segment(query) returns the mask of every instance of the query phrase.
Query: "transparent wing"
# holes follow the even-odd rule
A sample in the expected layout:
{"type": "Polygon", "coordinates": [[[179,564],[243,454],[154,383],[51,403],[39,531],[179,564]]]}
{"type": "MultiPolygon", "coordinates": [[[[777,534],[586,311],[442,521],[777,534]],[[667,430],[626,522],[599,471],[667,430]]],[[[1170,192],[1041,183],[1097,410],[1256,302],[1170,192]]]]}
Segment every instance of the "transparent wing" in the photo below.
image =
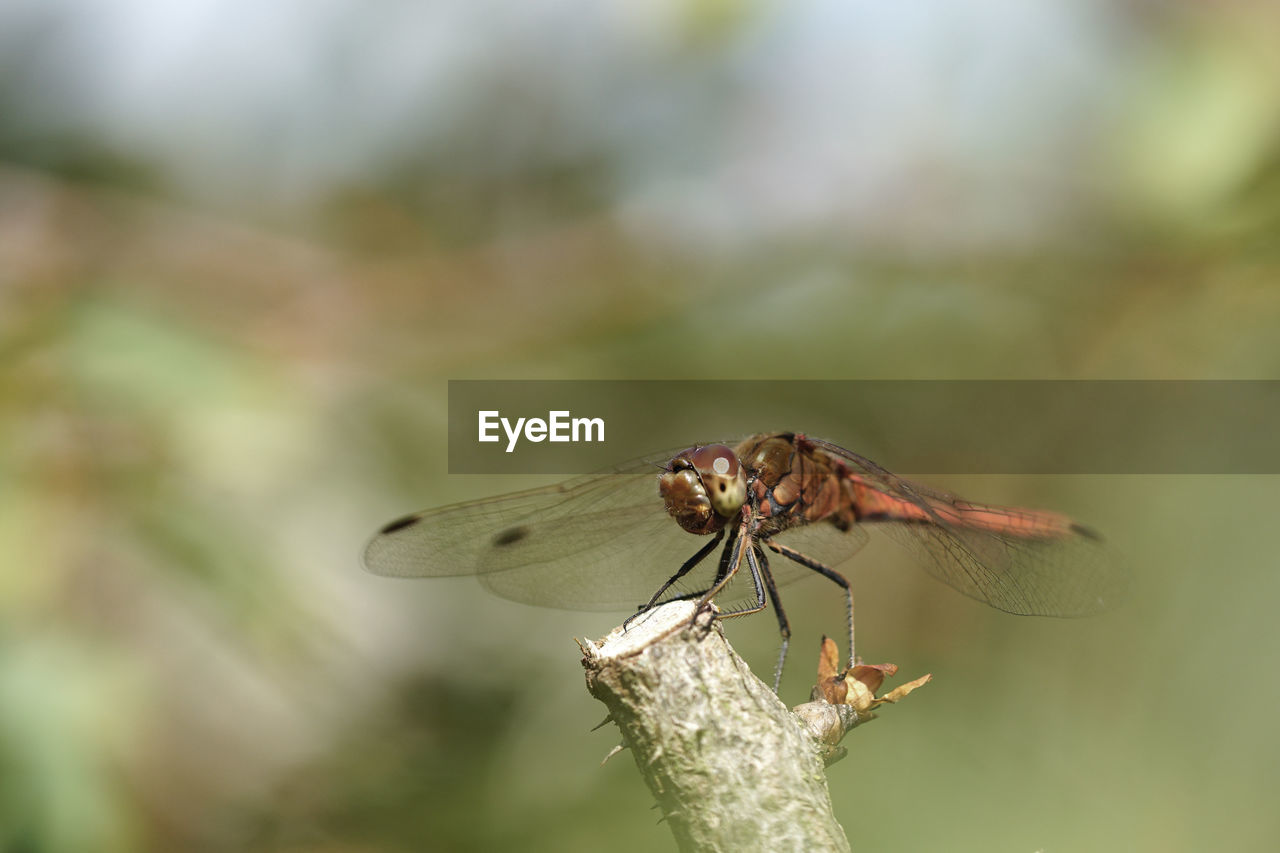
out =
{"type": "Polygon", "coordinates": [[[1128,574],[1116,563],[1097,534],[1057,513],[978,504],[899,478],[869,460],[830,443],[814,440],[824,451],[841,459],[864,484],[887,496],[886,507],[898,501],[903,510],[896,519],[891,511],[874,523],[918,556],[925,571],[966,595],[1009,613],[1050,616],[1079,616],[1097,613],[1115,606],[1124,598],[1128,584],[1128,574]]]}
{"type": "Polygon", "coordinates": [[[1005,612],[1026,615],[1071,617],[1095,614],[1114,607],[1123,599],[1127,585],[1125,575],[1117,569],[1103,543],[1085,532],[1075,533],[1056,540],[1018,538],[977,529],[896,525],[885,525],[886,533],[916,554],[926,572],[966,595],[1005,612]]]}
{"type": "MultiPolygon", "coordinates": [[[[581,610],[635,609],[651,595],[709,540],[683,531],[666,513],[657,489],[658,467],[644,460],[611,472],[580,477],[556,485],[416,513],[386,525],[366,546],[363,563],[374,574],[398,577],[477,576],[484,587],[505,598],[531,604],[581,610]]],[[[714,574],[718,553],[706,558],[706,578],[714,574]]]]}
{"type": "MultiPolygon", "coordinates": [[[[837,569],[843,563],[851,558],[867,543],[869,536],[864,527],[856,526],[847,531],[842,531],[829,523],[823,522],[790,529],[772,537],[773,540],[833,569],[837,569]]],[[[798,579],[816,576],[816,572],[770,550],[767,553],[771,572],[779,585],[791,583],[798,579]]]]}

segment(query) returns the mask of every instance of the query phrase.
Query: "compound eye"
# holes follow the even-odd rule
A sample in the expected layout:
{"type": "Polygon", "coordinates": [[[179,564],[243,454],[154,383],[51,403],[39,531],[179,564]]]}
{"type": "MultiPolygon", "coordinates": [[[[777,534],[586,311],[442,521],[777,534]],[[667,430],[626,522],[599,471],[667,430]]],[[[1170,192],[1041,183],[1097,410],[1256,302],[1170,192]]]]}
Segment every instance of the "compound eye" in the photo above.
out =
{"type": "Polygon", "coordinates": [[[694,468],[705,477],[709,475],[713,475],[732,479],[738,476],[740,468],[738,458],[732,449],[724,445],[714,444],[697,448],[689,457],[694,468]]]}
{"type": "Polygon", "coordinates": [[[693,456],[700,448],[695,446],[683,450],[670,459],[665,466],[666,472],[676,472],[695,469],[695,464],[691,461],[693,456]]]}
{"type": "Polygon", "coordinates": [[[690,458],[704,486],[708,499],[718,515],[728,519],[738,512],[746,501],[746,481],[736,455],[731,448],[724,445],[709,445],[696,449],[690,458]]]}

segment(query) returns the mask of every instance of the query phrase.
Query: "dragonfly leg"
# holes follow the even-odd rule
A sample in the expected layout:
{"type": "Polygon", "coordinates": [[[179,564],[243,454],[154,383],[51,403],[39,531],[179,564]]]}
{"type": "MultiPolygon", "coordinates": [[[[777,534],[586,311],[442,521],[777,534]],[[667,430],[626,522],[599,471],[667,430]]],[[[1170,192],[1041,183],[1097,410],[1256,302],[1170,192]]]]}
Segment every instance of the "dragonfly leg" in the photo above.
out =
{"type": "Polygon", "coordinates": [[[841,574],[819,562],[789,547],[770,540],[765,540],[768,547],[780,554],[822,575],[842,587],[845,592],[847,611],[849,647],[849,665],[853,666],[856,662],[854,639],[854,601],[851,586],[848,580],[841,574]]]}
{"type": "MultiPolygon", "coordinates": [[[[767,560],[757,547],[748,547],[745,553],[746,559],[750,570],[755,592],[755,602],[741,607],[723,611],[720,618],[727,618],[756,613],[764,609],[767,604],[765,590],[767,585],[771,596],[776,600],[772,579],[768,572],[767,560]]],[[[789,628],[783,622],[784,636],[789,636],[789,628]]]]}
{"type": "Polygon", "coordinates": [[[782,641],[775,673],[773,688],[776,694],[779,688],[782,674],[788,652],[791,633],[788,621],[780,602],[775,583],[769,569],[767,555],[754,544],[746,551],[747,564],[750,570],[755,590],[755,603],[720,613],[721,619],[756,613],[765,608],[767,603],[772,603],[778,622],[782,641]],[[766,590],[768,597],[766,602],[766,590]]]}
{"type": "Polygon", "coordinates": [[[789,623],[777,592],[776,584],[769,569],[767,557],[763,551],[759,551],[762,573],[769,597],[776,615],[782,640],[779,656],[775,671],[774,692],[778,692],[788,650],[791,635],[789,623]]]}
{"type": "MultiPolygon", "coordinates": [[[[682,565],[678,571],[662,585],[646,604],[640,606],[634,614],[624,621],[623,625],[624,631],[630,622],[643,613],[653,608],[664,593],[680,579],[705,559],[721,541],[724,535],[724,529],[716,533],[712,540],[705,545],[682,565]]],[[[680,600],[702,596],[706,590],[695,593],[678,596],[670,600],[680,600]]]]}
{"type": "MultiPolygon", "coordinates": [[[[670,597],[663,603],[675,601],[697,600],[701,602],[700,608],[705,605],[704,598],[709,600],[709,596],[721,588],[721,582],[728,575],[731,558],[735,552],[734,545],[737,539],[736,527],[730,534],[720,558],[716,574],[710,586],[670,597]]],[[[641,613],[655,602],[662,593],[676,579],[673,578],[655,595],[650,604],[641,609],[641,613]]],[[[637,617],[640,612],[628,618],[624,625],[637,617]]],[[[695,559],[703,555],[701,550],[695,559]]]]}
{"type": "MultiPolygon", "coordinates": [[[[731,532],[722,554],[715,581],[704,593],[699,604],[699,611],[703,610],[728,583],[737,572],[742,562],[744,554],[754,543],[754,538],[745,534],[748,523],[744,516],[743,522],[731,532]]],[[[761,608],[749,612],[756,612],[761,608]]],[[[759,583],[757,578],[757,588],[759,583]]]]}

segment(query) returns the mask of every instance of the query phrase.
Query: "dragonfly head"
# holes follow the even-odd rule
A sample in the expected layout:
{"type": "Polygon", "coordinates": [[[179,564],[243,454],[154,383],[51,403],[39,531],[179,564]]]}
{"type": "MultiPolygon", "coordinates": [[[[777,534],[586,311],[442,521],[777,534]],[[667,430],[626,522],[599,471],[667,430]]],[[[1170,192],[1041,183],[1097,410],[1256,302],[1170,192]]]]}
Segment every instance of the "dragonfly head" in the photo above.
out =
{"type": "Polygon", "coordinates": [[[716,444],[690,448],[677,455],[668,463],[659,479],[659,490],[668,512],[684,530],[698,534],[708,534],[721,530],[728,520],[736,515],[746,501],[747,489],[745,474],[733,450],[725,445],[716,444]]]}

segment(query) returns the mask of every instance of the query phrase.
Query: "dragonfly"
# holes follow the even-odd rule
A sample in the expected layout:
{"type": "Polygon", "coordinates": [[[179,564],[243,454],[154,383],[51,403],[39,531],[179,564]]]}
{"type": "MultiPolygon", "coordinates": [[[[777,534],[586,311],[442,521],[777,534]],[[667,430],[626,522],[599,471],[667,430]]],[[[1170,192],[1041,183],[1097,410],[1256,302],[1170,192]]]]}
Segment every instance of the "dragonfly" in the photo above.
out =
{"type": "Polygon", "coordinates": [[[701,614],[737,579],[747,579],[744,601],[713,611],[719,619],[752,614],[773,606],[782,640],[773,680],[777,692],[792,634],[778,591],[779,585],[802,576],[820,575],[841,589],[846,610],[850,667],[857,662],[854,647],[854,594],[848,578],[834,568],[866,544],[868,528],[879,528],[912,551],[928,573],[969,597],[1011,614],[1078,617],[1102,612],[1120,601],[1125,582],[1094,531],[1057,512],[973,503],[894,475],[865,457],[826,441],[790,431],[755,435],[733,443],[702,444],[545,487],[418,512],[387,523],[365,547],[363,564],[374,574],[396,577],[475,576],[490,592],[517,602],[575,610],[637,610],[636,616],[673,599],[696,599],[701,614]]]}

